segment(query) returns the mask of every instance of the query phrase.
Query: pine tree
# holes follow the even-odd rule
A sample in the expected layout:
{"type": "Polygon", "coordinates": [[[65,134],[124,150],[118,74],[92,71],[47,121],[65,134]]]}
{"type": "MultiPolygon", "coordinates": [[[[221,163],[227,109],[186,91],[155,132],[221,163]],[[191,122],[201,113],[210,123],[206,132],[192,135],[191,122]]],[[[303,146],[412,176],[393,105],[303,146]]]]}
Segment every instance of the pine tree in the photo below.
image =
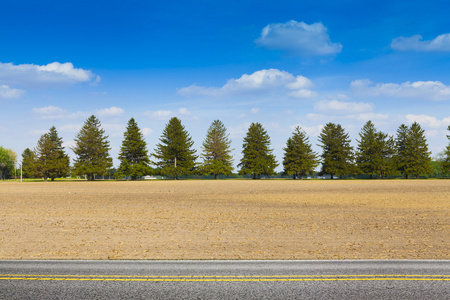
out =
{"type": "Polygon", "coordinates": [[[95,175],[106,175],[111,167],[113,166],[112,159],[109,154],[110,146],[109,141],[106,139],[109,137],[104,135],[105,131],[101,127],[101,123],[98,118],[92,115],[86,121],[74,140],[76,145],[72,149],[77,156],[74,161],[74,175],[86,175],[87,180],[91,181],[95,179],[95,175]]]}
{"type": "Polygon", "coordinates": [[[415,175],[417,179],[422,174],[428,174],[432,173],[431,156],[431,152],[428,151],[428,145],[424,133],[425,132],[417,122],[414,122],[410,127],[407,142],[407,165],[405,170],[406,174],[410,174],[415,175]]]}
{"type": "Polygon", "coordinates": [[[319,174],[322,175],[329,174],[333,180],[335,174],[340,177],[351,174],[354,170],[353,161],[354,160],[353,149],[350,145],[351,140],[350,140],[349,136],[341,126],[333,123],[328,123],[322,130],[318,140],[321,144],[317,145],[323,149],[322,158],[322,167],[319,174]]]}
{"type": "Polygon", "coordinates": [[[407,180],[409,175],[407,172],[408,143],[408,139],[409,129],[405,124],[401,124],[398,129],[395,141],[395,151],[396,149],[395,158],[395,163],[397,171],[404,175],[407,180]]]}
{"type": "Polygon", "coordinates": [[[66,154],[62,145],[62,138],[59,137],[55,127],[54,126],[50,128],[49,132],[41,136],[35,148],[35,153],[36,159],[35,170],[38,175],[46,180],[49,178],[53,181],[56,177],[64,177],[70,175],[70,160],[67,154],[66,154]]]}
{"type": "Polygon", "coordinates": [[[300,178],[300,179],[307,174],[313,174],[315,169],[318,165],[318,158],[317,153],[313,152],[310,144],[309,139],[304,131],[298,126],[294,129],[293,136],[288,139],[286,144],[286,148],[283,149],[285,153],[283,163],[285,173],[293,175],[293,179],[300,178]]]}
{"type": "MultiPolygon", "coordinates": [[[[449,141],[449,144],[444,151],[443,159],[442,163],[443,173],[445,174],[449,174],[450,172],[450,135],[448,135],[446,136],[449,141]]],[[[449,132],[450,130],[450,124],[447,129],[449,132]]]]}
{"type": "Polygon", "coordinates": [[[252,174],[253,179],[260,179],[262,175],[271,175],[275,174],[275,169],[278,165],[273,154],[272,155],[273,149],[269,149],[270,143],[270,138],[260,123],[252,123],[249,128],[245,138],[244,136],[243,151],[242,150],[243,157],[238,166],[240,168],[239,174],[252,174]]]}
{"type": "Polygon", "coordinates": [[[178,118],[173,117],[166,126],[160,139],[160,143],[156,145],[155,153],[153,155],[158,161],[154,163],[161,169],[162,175],[172,176],[177,180],[180,175],[188,175],[192,174],[195,168],[195,161],[197,158],[195,149],[191,149],[194,143],[189,134],[178,118]]]}
{"type": "Polygon", "coordinates": [[[142,134],[134,118],[131,118],[128,123],[118,158],[120,162],[117,175],[131,176],[131,180],[136,180],[138,176],[147,175],[151,173],[151,169],[149,166],[150,162],[146,143],[142,134]]]}
{"type": "Polygon", "coordinates": [[[213,174],[217,180],[220,174],[231,175],[233,168],[233,159],[230,148],[231,142],[227,133],[224,124],[220,120],[216,120],[210,125],[205,139],[202,145],[202,154],[203,160],[202,169],[205,174],[213,174]]]}
{"type": "Polygon", "coordinates": [[[369,174],[371,179],[375,173],[380,178],[387,173],[389,173],[392,167],[392,158],[394,154],[394,142],[393,138],[381,132],[377,131],[374,125],[370,120],[363,127],[361,131],[357,149],[356,160],[359,170],[365,174],[369,174]]]}
{"type": "Polygon", "coordinates": [[[23,177],[28,178],[37,178],[36,163],[37,165],[35,153],[30,149],[26,148],[22,154],[22,163],[23,177]]]}
{"type": "Polygon", "coordinates": [[[424,135],[424,131],[418,123],[414,122],[410,127],[402,124],[397,131],[396,146],[396,162],[397,170],[407,178],[411,175],[415,175],[418,179],[421,174],[428,174],[432,172],[431,158],[431,154],[428,150],[428,145],[424,135]]]}

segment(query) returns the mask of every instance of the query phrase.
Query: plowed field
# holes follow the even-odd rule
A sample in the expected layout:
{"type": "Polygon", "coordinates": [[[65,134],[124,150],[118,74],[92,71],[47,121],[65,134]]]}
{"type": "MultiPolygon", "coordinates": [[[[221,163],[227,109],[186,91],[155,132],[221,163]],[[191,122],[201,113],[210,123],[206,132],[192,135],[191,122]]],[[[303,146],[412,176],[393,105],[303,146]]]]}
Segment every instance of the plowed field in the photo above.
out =
{"type": "Polygon", "coordinates": [[[105,182],[0,182],[0,259],[417,259],[450,259],[450,180],[337,181],[247,180],[208,181],[187,181],[105,182]]]}

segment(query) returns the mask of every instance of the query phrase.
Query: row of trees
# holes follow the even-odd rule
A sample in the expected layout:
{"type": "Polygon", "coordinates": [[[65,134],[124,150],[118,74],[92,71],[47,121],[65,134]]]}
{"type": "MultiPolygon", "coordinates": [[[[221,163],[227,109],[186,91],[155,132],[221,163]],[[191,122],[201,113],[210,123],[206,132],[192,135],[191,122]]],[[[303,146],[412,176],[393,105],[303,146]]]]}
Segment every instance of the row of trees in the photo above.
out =
{"type": "MultiPolygon", "coordinates": [[[[287,140],[283,160],[284,174],[290,175],[295,179],[315,173],[316,168],[321,164],[320,175],[325,175],[342,177],[346,175],[363,174],[380,178],[387,175],[418,176],[432,172],[431,159],[423,130],[418,123],[414,123],[409,127],[403,124],[399,127],[395,138],[377,130],[372,122],[368,121],[360,131],[357,149],[352,148],[349,135],[339,124],[329,123],[325,125],[317,140],[323,152],[320,156],[312,150],[312,146],[305,132],[298,126],[287,140]]],[[[220,175],[231,175],[233,171],[233,162],[231,142],[225,126],[221,121],[215,120],[210,126],[202,144],[201,163],[196,163],[198,156],[191,137],[178,118],[172,118],[166,126],[153,153],[149,154],[143,135],[135,120],[131,118],[128,123],[118,157],[120,164],[115,177],[128,177],[133,180],[145,175],[158,174],[175,178],[195,174],[213,175],[216,179],[220,175]]],[[[34,150],[26,149],[22,155],[25,177],[42,177],[46,180],[69,175],[85,176],[89,180],[94,180],[95,175],[107,175],[112,167],[112,159],[109,154],[110,145],[100,122],[95,116],[90,116],[74,139],[75,145],[71,148],[76,156],[72,167],[55,127],[50,128],[49,132],[41,136],[34,150]]],[[[278,165],[270,145],[270,137],[260,123],[252,123],[243,141],[242,158],[237,166],[240,175],[250,175],[256,180],[263,175],[274,175],[278,165]]],[[[450,172],[450,144],[446,150],[443,167],[446,172],[450,172]]]]}

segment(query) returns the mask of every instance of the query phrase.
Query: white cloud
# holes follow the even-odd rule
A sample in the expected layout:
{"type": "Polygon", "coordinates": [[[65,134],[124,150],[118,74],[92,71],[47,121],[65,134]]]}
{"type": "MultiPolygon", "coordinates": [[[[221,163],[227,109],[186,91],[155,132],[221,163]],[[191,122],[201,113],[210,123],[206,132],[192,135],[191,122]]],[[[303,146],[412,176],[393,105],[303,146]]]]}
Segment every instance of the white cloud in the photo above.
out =
{"type": "Polygon", "coordinates": [[[362,113],[357,116],[357,120],[366,122],[370,120],[373,121],[382,121],[389,120],[389,114],[370,113],[362,113]]]}
{"type": "Polygon", "coordinates": [[[308,89],[313,86],[312,81],[302,75],[296,76],[288,72],[276,69],[263,69],[250,74],[243,74],[239,79],[229,79],[226,84],[219,88],[211,87],[204,87],[193,85],[183,88],[177,90],[180,95],[187,96],[197,95],[214,97],[218,96],[258,94],[265,93],[282,88],[289,90],[293,97],[314,97],[316,94],[308,89]]]}
{"type": "Polygon", "coordinates": [[[144,136],[148,136],[152,134],[153,133],[153,129],[149,128],[142,128],[142,129],[141,131],[144,136]]]}
{"type": "Polygon", "coordinates": [[[25,64],[15,65],[12,63],[0,63],[0,83],[12,85],[26,86],[33,85],[33,86],[45,84],[53,85],[64,84],[72,84],[80,82],[99,81],[100,77],[95,75],[91,71],[78,68],[74,68],[73,64],[69,62],[65,63],[54,62],[46,65],[25,64]]]}
{"type": "Polygon", "coordinates": [[[302,89],[288,93],[289,96],[297,98],[309,98],[316,97],[318,94],[316,92],[306,89],[302,89]]]}
{"type": "Polygon", "coordinates": [[[40,130],[36,129],[34,130],[30,130],[28,133],[29,135],[34,136],[41,136],[49,131],[47,130],[40,130]]]}
{"type": "Polygon", "coordinates": [[[61,108],[53,106],[46,106],[48,107],[37,108],[33,108],[33,112],[39,114],[45,115],[49,115],[62,114],[67,112],[67,111],[61,108]]]}
{"type": "Polygon", "coordinates": [[[38,108],[33,108],[33,113],[36,114],[39,119],[49,120],[62,119],[72,119],[76,118],[85,117],[90,114],[87,114],[89,113],[79,111],[74,113],[70,113],[66,110],[62,109],[62,108],[50,105],[50,106],[38,108]]]}
{"type": "Polygon", "coordinates": [[[160,120],[167,120],[175,116],[183,117],[187,118],[188,117],[192,119],[197,119],[197,116],[194,116],[192,112],[191,112],[186,108],[181,108],[176,111],[176,112],[169,110],[149,111],[143,112],[144,116],[146,116],[150,118],[154,118],[160,120]]]}
{"type": "Polygon", "coordinates": [[[370,103],[356,102],[343,102],[335,100],[324,100],[316,103],[315,110],[323,113],[336,114],[343,114],[341,115],[360,113],[373,111],[374,105],[370,103]]]}
{"type": "Polygon", "coordinates": [[[168,110],[161,110],[157,111],[147,111],[143,113],[144,115],[150,118],[153,118],[161,120],[166,120],[170,118],[173,113],[172,111],[168,110]]]}
{"type": "Polygon", "coordinates": [[[61,126],[59,129],[60,131],[65,132],[75,133],[79,132],[83,125],[84,124],[66,124],[68,125],[61,126]]]}
{"type": "Polygon", "coordinates": [[[121,108],[115,107],[112,107],[108,108],[102,109],[97,112],[99,116],[118,116],[123,114],[124,112],[125,111],[121,108]]]}
{"type": "Polygon", "coordinates": [[[300,124],[295,124],[297,125],[293,125],[290,127],[292,131],[298,126],[302,129],[300,130],[304,130],[308,136],[312,136],[316,137],[319,136],[324,126],[323,125],[311,126],[303,126],[300,124]]]}
{"type": "Polygon", "coordinates": [[[228,131],[231,138],[240,138],[246,134],[251,124],[250,122],[246,122],[244,123],[236,126],[232,126],[228,128],[228,131]]]}
{"type": "Polygon", "coordinates": [[[185,108],[181,108],[178,110],[178,114],[182,116],[190,116],[193,114],[185,108]]]}
{"type": "Polygon", "coordinates": [[[103,125],[102,123],[102,128],[105,129],[107,135],[114,136],[122,136],[126,128],[123,124],[111,123],[104,123],[103,125]]]}
{"type": "Polygon", "coordinates": [[[75,141],[71,140],[73,141],[69,141],[63,142],[62,146],[66,148],[67,149],[74,148],[76,145],[75,141]]]}
{"type": "Polygon", "coordinates": [[[25,92],[24,90],[10,88],[9,86],[5,85],[0,85],[0,98],[5,98],[9,99],[14,98],[18,98],[22,96],[25,92]]]}
{"type": "Polygon", "coordinates": [[[429,128],[447,128],[448,125],[450,125],[450,117],[445,118],[441,120],[437,119],[436,117],[425,115],[415,115],[409,114],[405,116],[405,117],[408,123],[418,122],[420,125],[429,128]]]}
{"type": "Polygon", "coordinates": [[[252,108],[251,111],[252,114],[256,114],[261,110],[258,108],[252,108]]]}
{"type": "Polygon", "coordinates": [[[446,33],[448,34],[443,34],[438,36],[432,40],[423,40],[423,37],[420,35],[416,35],[409,37],[399,37],[394,39],[391,44],[391,48],[395,50],[404,51],[411,51],[409,50],[424,52],[450,52],[450,33],[446,33]]]}
{"type": "Polygon", "coordinates": [[[67,111],[61,108],[54,106],[46,106],[48,107],[34,108],[32,109],[33,113],[37,115],[41,119],[47,119],[51,120],[58,119],[62,119],[66,117],[67,113],[67,111]]]}
{"type": "Polygon", "coordinates": [[[316,23],[309,25],[303,22],[299,22],[292,20],[285,23],[278,23],[270,24],[263,28],[261,35],[255,42],[259,45],[270,49],[286,51],[288,54],[303,56],[316,56],[333,55],[341,52],[343,46],[339,43],[332,43],[327,32],[327,28],[321,23],[316,23]]]}
{"type": "Polygon", "coordinates": [[[386,96],[402,98],[416,98],[428,100],[450,100],[450,86],[448,86],[439,81],[427,81],[405,82],[401,84],[391,83],[375,83],[369,80],[363,79],[365,80],[356,80],[351,83],[351,88],[358,94],[366,96],[386,96]]]}

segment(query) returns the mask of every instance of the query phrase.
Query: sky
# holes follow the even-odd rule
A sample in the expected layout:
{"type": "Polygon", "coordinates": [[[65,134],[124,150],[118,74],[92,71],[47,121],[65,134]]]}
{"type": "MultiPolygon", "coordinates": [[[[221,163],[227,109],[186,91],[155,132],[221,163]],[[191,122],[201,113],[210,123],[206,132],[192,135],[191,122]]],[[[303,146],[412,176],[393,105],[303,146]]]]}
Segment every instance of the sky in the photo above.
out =
{"type": "Polygon", "coordinates": [[[349,134],[356,148],[362,126],[371,119],[377,129],[393,136],[401,124],[410,125],[417,120],[425,131],[433,158],[449,144],[447,127],[450,123],[450,1],[382,1],[324,1],[247,1],[243,0],[211,1],[19,1],[2,1],[0,13],[0,146],[13,149],[20,156],[26,148],[34,149],[40,136],[55,126],[71,159],[75,137],[88,117],[94,114],[99,118],[109,138],[115,168],[119,165],[117,158],[128,120],[133,117],[141,128],[151,154],[158,142],[164,128],[171,117],[179,117],[192,138],[199,155],[208,127],[217,118],[226,125],[232,143],[235,165],[241,160],[243,139],[251,122],[261,122],[271,138],[271,145],[282,170],[283,148],[297,125],[306,131],[314,150],[320,153],[317,138],[324,124],[331,122],[342,125],[349,134]]]}

